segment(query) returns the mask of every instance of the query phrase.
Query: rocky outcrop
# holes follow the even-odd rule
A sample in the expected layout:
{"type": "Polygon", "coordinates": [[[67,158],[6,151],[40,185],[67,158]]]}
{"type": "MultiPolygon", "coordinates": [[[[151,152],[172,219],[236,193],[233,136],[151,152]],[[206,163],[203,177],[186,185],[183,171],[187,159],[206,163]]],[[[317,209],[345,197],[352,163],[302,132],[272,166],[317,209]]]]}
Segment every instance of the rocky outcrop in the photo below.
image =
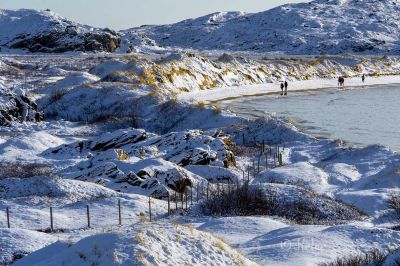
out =
{"type": "Polygon", "coordinates": [[[119,130],[94,139],[65,145],[47,150],[43,155],[64,160],[68,158],[87,158],[76,165],[64,170],[61,174],[66,177],[86,181],[94,182],[118,191],[129,192],[138,192],[158,198],[164,198],[174,193],[182,193],[189,188],[208,181],[227,182],[234,182],[236,177],[235,172],[223,169],[235,168],[235,159],[233,153],[229,150],[228,139],[222,132],[205,132],[198,130],[189,130],[181,132],[175,132],[159,136],[140,129],[131,129],[129,130],[119,130]],[[190,166],[202,166],[194,169],[200,174],[192,172],[190,166]]]}
{"type": "Polygon", "coordinates": [[[0,28],[5,28],[4,34],[0,34],[0,47],[3,46],[9,49],[23,49],[33,53],[39,52],[42,53],[60,53],[72,51],[87,52],[115,52],[120,45],[121,40],[118,33],[109,29],[96,29],[88,26],[77,24],[49,11],[19,10],[15,11],[7,10],[0,10],[0,28]]]}
{"type": "Polygon", "coordinates": [[[0,126],[11,126],[13,123],[18,122],[30,121],[37,122],[43,120],[43,114],[38,111],[37,104],[28,97],[22,93],[18,94],[7,90],[0,90],[0,126]]]}
{"type": "Polygon", "coordinates": [[[9,47],[13,49],[26,49],[33,53],[37,52],[46,53],[61,53],[70,51],[93,52],[114,52],[120,46],[120,39],[117,34],[112,34],[109,32],[88,32],[84,34],[79,33],[71,34],[67,27],[64,32],[45,32],[38,35],[31,36],[29,35],[23,35],[11,41],[9,47]]]}

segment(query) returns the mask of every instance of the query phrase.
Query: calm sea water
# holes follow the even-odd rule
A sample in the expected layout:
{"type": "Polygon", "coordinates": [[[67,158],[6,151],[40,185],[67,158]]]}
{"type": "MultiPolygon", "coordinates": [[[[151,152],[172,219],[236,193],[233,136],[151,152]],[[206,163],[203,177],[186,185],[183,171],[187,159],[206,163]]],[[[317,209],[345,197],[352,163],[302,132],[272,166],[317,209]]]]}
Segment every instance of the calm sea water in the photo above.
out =
{"type": "Polygon", "coordinates": [[[220,104],[225,107],[231,107],[240,115],[251,118],[261,117],[268,113],[274,113],[279,116],[294,119],[297,125],[306,132],[318,137],[337,139],[342,139],[348,142],[364,146],[371,144],[382,144],[388,146],[394,150],[400,151],[400,85],[386,85],[382,86],[350,88],[342,90],[336,89],[322,90],[310,92],[292,92],[286,97],[274,95],[251,97],[243,97],[238,99],[222,101],[220,104]]]}

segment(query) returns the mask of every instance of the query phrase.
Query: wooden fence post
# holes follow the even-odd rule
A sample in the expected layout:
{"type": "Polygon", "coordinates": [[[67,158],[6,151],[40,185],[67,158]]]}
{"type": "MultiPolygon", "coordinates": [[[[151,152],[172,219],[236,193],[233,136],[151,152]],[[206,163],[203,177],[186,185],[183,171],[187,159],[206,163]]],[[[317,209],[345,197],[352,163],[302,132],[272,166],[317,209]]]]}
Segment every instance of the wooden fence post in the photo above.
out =
{"type": "Polygon", "coordinates": [[[91,228],[90,217],[90,212],[89,205],[87,205],[87,220],[88,228],[91,228]]]}
{"type": "Polygon", "coordinates": [[[209,181],[207,181],[207,202],[209,199],[209,181]]]}
{"type": "Polygon", "coordinates": [[[151,205],[151,198],[149,195],[149,203],[148,201],[149,205],[149,219],[151,223],[152,220],[151,205]]]}
{"type": "Polygon", "coordinates": [[[10,216],[9,207],[6,207],[7,222],[7,225],[9,229],[10,227],[10,216]]]}
{"type": "Polygon", "coordinates": [[[181,209],[184,210],[184,194],[182,191],[181,196],[181,209]]]}
{"type": "Polygon", "coordinates": [[[168,191],[168,216],[170,216],[170,196],[168,191]]]}
{"type": "Polygon", "coordinates": [[[122,221],[121,206],[121,201],[119,198],[118,203],[118,212],[119,224],[120,226],[122,225],[122,221]]]}
{"type": "Polygon", "coordinates": [[[178,208],[177,196],[177,192],[175,190],[175,203],[176,211],[178,208]]]}
{"type": "Polygon", "coordinates": [[[191,185],[190,190],[191,195],[190,200],[190,204],[192,207],[193,203],[193,189],[191,185]]]}
{"type": "Polygon", "coordinates": [[[188,196],[187,189],[185,189],[185,208],[187,211],[188,207],[188,196]]]}
{"type": "Polygon", "coordinates": [[[243,145],[245,145],[245,134],[243,132],[242,137],[243,141],[243,145]]]}
{"type": "Polygon", "coordinates": [[[54,231],[53,220],[53,209],[50,205],[50,229],[52,233],[54,231]]]}
{"type": "Polygon", "coordinates": [[[198,204],[199,198],[199,183],[197,183],[196,192],[196,201],[198,204]]]}

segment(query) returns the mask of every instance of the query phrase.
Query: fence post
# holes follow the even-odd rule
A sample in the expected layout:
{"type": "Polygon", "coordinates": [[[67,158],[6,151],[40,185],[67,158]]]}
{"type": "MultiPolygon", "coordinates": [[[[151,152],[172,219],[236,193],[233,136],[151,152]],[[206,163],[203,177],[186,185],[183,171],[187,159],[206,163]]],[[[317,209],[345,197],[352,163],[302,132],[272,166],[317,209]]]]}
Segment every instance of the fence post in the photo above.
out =
{"type": "Polygon", "coordinates": [[[170,216],[170,196],[168,191],[168,216],[170,216]]]}
{"type": "Polygon", "coordinates": [[[242,170],[243,174],[243,185],[245,182],[245,170],[242,170]]]}
{"type": "Polygon", "coordinates": [[[209,199],[209,181],[207,181],[207,202],[209,199]]]}
{"type": "Polygon", "coordinates": [[[191,185],[190,190],[191,195],[190,200],[190,205],[193,205],[193,189],[191,185]]]}
{"type": "Polygon", "coordinates": [[[178,208],[177,196],[177,192],[175,190],[175,203],[176,211],[178,208]]]}
{"type": "Polygon", "coordinates": [[[263,139],[262,144],[262,153],[266,152],[265,151],[265,142],[263,139]]]}
{"type": "Polygon", "coordinates": [[[87,205],[87,218],[88,228],[91,228],[90,217],[90,212],[89,205],[87,205]]]}
{"type": "Polygon", "coordinates": [[[187,196],[188,192],[187,194],[187,189],[185,189],[185,208],[187,211],[188,207],[188,194],[187,196]]]}
{"type": "Polygon", "coordinates": [[[50,229],[52,233],[54,231],[53,220],[53,209],[51,205],[50,208],[50,229]]]}
{"type": "Polygon", "coordinates": [[[243,145],[245,145],[245,134],[243,132],[242,137],[243,141],[243,145]]]}
{"type": "Polygon", "coordinates": [[[9,229],[10,227],[10,218],[9,207],[6,207],[7,222],[7,225],[9,229]]]}
{"type": "Polygon", "coordinates": [[[260,165],[261,155],[258,159],[257,170],[258,173],[260,173],[260,165]]]}
{"type": "Polygon", "coordinates": [[[199,183],[197,183],[196,192],[196,202],[200,201],[199,200],[199,183]]]}
{"type": "Polygon", "coordinates": [[[184,210],[184,196],[183,192],[179,194],[182,194],[180,195],[181,197],[181,209],[184,210]]]}
{"type": "Polygon", "coordinates": [[[148,201],[149,205],[149,217],[151,223],[152,220],[151,205],[151,198],[149,195],[149,203],[148,201]]]}
{"type": "Polygon", "coordinates": [[[266,169],[268,169],[268,153],[265,153],[265,157],[266,161],[265,159],[266,166],[266,169]]]}
{"type": "Polygon", "coordinates": [[[122,221],[121,208],[121,201],[119,198],[118,203],[118,213],[119,217],[118,215],[119,221],[119,225],[121,226],[122,225],[122,221]]]}

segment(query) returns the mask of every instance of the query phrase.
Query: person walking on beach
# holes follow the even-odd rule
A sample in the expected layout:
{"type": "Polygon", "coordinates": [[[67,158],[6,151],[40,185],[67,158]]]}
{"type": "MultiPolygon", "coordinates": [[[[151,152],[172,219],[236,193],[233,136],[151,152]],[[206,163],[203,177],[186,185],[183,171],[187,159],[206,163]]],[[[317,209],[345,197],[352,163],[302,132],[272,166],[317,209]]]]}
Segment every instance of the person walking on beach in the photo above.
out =
{"type": "Polygon", "coordinates": [[[281,96],[283,96],[283,91],[285,86],[283,82],[282,81],[280,85],[281,91],[281,96]]]}
{"type": "Polygon", "coordinates": [[[284,95],[287,95],[288,86],[288,82],[286,80],[284,83],[285,91],[284,95]]]}
{"type": "Polygon", "coordinates": [[[344,85],[344,77],[340,76],[338,80],[338,85],[341,87],[345,86],[344,85]]]}
{"type": "Polygon", "coordinates": [[[362,82],[365,83],[365,74],[363,74],[362,77],[362,82]]]}

